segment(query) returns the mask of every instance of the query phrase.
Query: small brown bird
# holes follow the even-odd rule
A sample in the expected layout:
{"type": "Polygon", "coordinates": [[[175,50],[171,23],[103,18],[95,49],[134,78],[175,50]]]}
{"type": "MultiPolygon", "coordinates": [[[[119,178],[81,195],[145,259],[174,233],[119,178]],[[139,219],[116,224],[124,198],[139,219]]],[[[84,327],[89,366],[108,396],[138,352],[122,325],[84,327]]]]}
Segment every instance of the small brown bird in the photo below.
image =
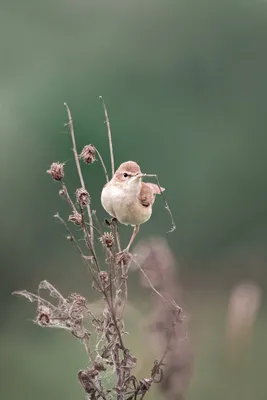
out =
{"type": "Polygon", "coordinates": [[[101,201],[104,208],[111,216],[116,218],[122,224],[134,226],[134,230],[128,245],[124,251],[129,251],[131,245],[135,237],[139,230],[139,225],[148,221],[152,213],[152,206],[155,200],[155,195],[160,193],[166,189],[163,188],[159,189],[158,185],[151,183],[146,183],[142,182],[142,178],[146,174],[142,174],[139,165],[135,162],[129,161],[123,163],[116,171],[113,177],[103,188],[101,196],[101,201]]]}

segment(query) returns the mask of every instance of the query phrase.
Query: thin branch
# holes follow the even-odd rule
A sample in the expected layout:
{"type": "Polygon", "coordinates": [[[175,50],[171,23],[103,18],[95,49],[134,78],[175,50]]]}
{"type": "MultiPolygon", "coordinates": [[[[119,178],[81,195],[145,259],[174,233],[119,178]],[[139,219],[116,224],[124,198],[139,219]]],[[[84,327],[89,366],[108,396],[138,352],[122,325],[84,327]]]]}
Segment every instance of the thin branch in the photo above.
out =
{"type": "MultiPolygon", "coordinates": [[[[128,296],[128,289],[126,279],[126,274],[123,258],[120,262],[121,270],[121,279],[124,284],[123,283],[124,289],[124,296],[122,308],[122,313],[121,317],[123,317],[123,314],[125,309],[128,296]]],[[[113,224],[114,228],[114,231],[117,244],[118,252],[121,253],[121,247],[117,221],[115,223],[115,220],[113,224]]],[[[121,284],[120,287],[122,286],[121,284]]]]}
{"type": "Polygon", "coordinates": [[[78,211],[77,210],[69,194],[66,186],[65,183],[62,183],[62,188],[66,197],[66,198],[74,213],[78,211]]]}
{"type": "Polygon", "coordinates": [[[103,168],[105,175],[107,183],[109,182],[109,179],[107,169],[104,162],[102,157],[98,150],[95,147],[95,150],[98,156],[103,168]]]}
{"type": "Polygon", "coordinates": [[[104,110],[105,118],[108,131],[109,145],[110,151],[111,165],[112,173],[112,177],[113,177],[115,172],[114,163],[114,155],[113,150],[112,139],[110,123],[108,115],[106,106],[104,100],[102,96],[99,96],[99,97],[102,102],[104,110]]]}
{"type": "MultiPolygon", "coordinates": [[[[73,151],[76,164],[77,171],[80,179],[81,185],[84,190],[86,190],[82,173],[80,165],[79,160],[76,143],[74,132],[73,122],[70,110],[66,102],[64,105],[67,111],[69,120],[69,125],[73,146],[73,151]]],[[[92,215],[91,211],[90,204],[88,204],[87,207],[88,216],[90,225],[90,235],[91,245],[94,250],[94,232],[92,226],[93,226],[92,215]]]]}
{"type": "Polygon", "coordinates": [[[174,306],[174,308],[178,311],[179,315],[182,311],[182,308],[178,306],[176,302],[173,300],[169,300],[164,297],[154,286],[153,284],[144,270],[138,262],[135,257],[132,257],[132,259],[138,267],[144,276],[147,280],[152,290],[164,301],[169,303],[174,306]]]}
{"type": "Polygon", "coordinates": [[[157,184],[158,187],[162,196],[165,206],[165,208],[168,212],[171,218],[172,226],[170,230],[166,233],[170,233],[172,232],[176,229],[176,225],[174,220],[173,215],[171,211],[166,198],[162,191],[158,177],[156,174],[143,174],[143,176],[150,177],[155,177],[157,184]]]}

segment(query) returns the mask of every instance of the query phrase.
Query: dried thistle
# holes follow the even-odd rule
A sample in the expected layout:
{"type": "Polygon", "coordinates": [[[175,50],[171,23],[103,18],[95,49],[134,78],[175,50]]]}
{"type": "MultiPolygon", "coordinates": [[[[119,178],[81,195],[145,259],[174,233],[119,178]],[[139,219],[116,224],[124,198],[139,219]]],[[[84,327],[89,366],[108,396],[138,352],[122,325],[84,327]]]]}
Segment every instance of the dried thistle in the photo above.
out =
{"type": "Polygon", "coordinates": [[[75,194],[76,196],[76,200],[77,202],[81,207],[89,205],[90,201],[90,197],[89,194],[86,189],[80,188],[78,189],[77,189],[75,194]]]}
{"type": "Polygon", "coordinates": [[[68,219],[71,223],[72,222],[77,225],[81,225],[82,223],[82,218],[81,214],[76,211],[74,211],[73,214],[69,215],[68,219]]]}
{"type": "Polygon", "coordinates": [[[63,163],[56,162],[52,163],[49,170],[47,170],[47,173],[51,175],[53,179],[57,181],[61,181],[63,179],[64,175],[64,163],[63,163]]]}
{"type": "MultiPolygon", "coordinates": [[[[166,383],[167,362],[171,368],[173,360],[169,355],[174,351],[175,357],[180,357],[180,353],[175,351],[176,330],[178,326],[183,326],[181,316],[181,309],[172,298],[172,286],[165,284],[171,280],[168,268],[164,269],[166,254],[160,258],[148,256],[148,261],[151,265],[150,270],[144,260],[139,261],[149,285],[158,296],[159,304],[157,308],[162,318],[151,327],[151,335],[155,334],[152,327],[157,327],[164,345],[161,357],[155,361],[150,373],[147,377],[139,379],[134,374],[134,369],[137,363],[137,359],[125,345],[124,312],[127,301],[127,278],[130,262],[135,260],[133,256],[126,252],[122,252],[117,222],[114,218],[107,224],[113,232],[102,232],[102,228],[97,219],[97,228],[93,224],[93,213],[90,202],[90,194],[86,189],[79,158],[87,164],[93,163],[97,157],[101,162],[107,182],[109,182],[107,170],[103,160],[97,149],[91,144],[84,147],[80,155],[78,155],[72,117],[69,108],[65,102],[73,149],[73,153],[80,184],[75,193],[76,199],[76,205],[64,182],[58,194],[66,199],[71,211],[68,220],[81,228],[77,231],[83,235],[84,245],[80,245],[80,240],[72,233],[64,219],[58,214],[54,215],[66,228],[68,240],[73,242],[90,272],[93,286],[101,295],[104,301],[102,310],[96,316],[90,309],[86,298],[75,293],[65,298],[53,285],[46,281],[40,282],[37,295],[23,290],[14,293],[26,297],[30,302],[37,302],[35,323],[42,327],[47,327],[64,329],[83,344],[87,354],[89,364],[78,372],[78,378],[86,394],[88,400],[143,400],[153,383],[166,383]],[[104,271],[95,249],[94,230],[99,232],[101,242],[108,252],[104,251],[108,270],[104,271]],[[153,273],[154,264],[160,266],[162,274],[156,277],[153,273]],[[84,319],[89,320],[90,326],[94,331],[94,336],[84,326],[84,319]],[[43,298],[40,293],[44,289],[51,298],[50,302],[43,298]],[[114,378],[108,384],[106,378],[109,374],[114,378]],[[88,255],[83,253],[83,247],[88,251],[88,255]]],[[[114,174],[114,159],[110,124],[105,103],[101,97],[103,104],[106,123],[108,131],[112,177],[114,174]]],[[[48,172],[54,180],[61,181],[64,176],[64,164],[58,162],[52,164],[48,172]]]]}
{"type": "Polygon", "coordinates": [[[112,233],[110,232],[104,232],[102,236],[99,238],[101,239],[99,239],[102,244],[108,248],[111,248],[113,246],[114,242],[114,237],[112,233]]]}
{"type": "Polygon", "coordinates": [[[109,282],[109,277],[107,272],[105,271],[100,271],[99,274],[100,281],[105,285],[109,282]]]}
{"type": "Polygon", "coordinates": [[[83,160],[86,164],[91,164],[95,161],[96,157],[96,151],[95,147],[91,144],[85,146],[84,147],[81,152],[79,156],[79,158],[83,160]]]}

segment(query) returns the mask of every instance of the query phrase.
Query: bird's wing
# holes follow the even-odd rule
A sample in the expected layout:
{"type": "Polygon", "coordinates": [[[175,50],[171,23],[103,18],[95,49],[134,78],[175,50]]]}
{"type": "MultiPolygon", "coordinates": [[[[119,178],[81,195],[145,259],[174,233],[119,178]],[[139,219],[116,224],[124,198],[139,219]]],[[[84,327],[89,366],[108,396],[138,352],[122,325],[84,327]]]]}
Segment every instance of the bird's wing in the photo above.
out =
{"type": "Polygon", "coordinates": [[[165,188],[161,187],[160,188],[159,190],[159,186],[157,184],[151,183],[146,183],[147,187],[148,185],[152,190],[154,194],[161,194],[161,192],[165,191],[165,188]]]}
{"type": "MultiPolygon", "coordinates": [[[[159,188],[156,184],[150,183],[146,183],[142,182],[141,190],[139,196],[139,200],[142,206],[143,205],[144,207],[148,207],[154,203],[155,199],[155,194],[160,194],[160,192],[159,188]]],[[[166,189],[162,188],[161,188],[162,191],[166,189]]]]}

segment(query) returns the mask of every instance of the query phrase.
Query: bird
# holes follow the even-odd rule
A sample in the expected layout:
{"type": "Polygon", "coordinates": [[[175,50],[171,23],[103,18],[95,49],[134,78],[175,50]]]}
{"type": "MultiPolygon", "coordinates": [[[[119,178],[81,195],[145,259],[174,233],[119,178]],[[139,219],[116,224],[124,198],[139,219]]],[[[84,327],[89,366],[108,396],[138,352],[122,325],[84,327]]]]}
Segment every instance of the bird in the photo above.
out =
{"type": "Polygon", "coordinates": [[[142,182],[142,178],[146,175],[142,173],[139,165],[133,161],[128,161],[121,164],[114,174],[111,180],[103,187],[101,195],[101,203],[106,212],[112,217],[117,219],[121,224],[134,226],[133,234],[127,246],[122,252],[128,252],[139,230],[140,225],[148,221],[152,214],[152,208],[156,194],[161,194],[165,189],[153,183],[146,183],[142,182]]]}

